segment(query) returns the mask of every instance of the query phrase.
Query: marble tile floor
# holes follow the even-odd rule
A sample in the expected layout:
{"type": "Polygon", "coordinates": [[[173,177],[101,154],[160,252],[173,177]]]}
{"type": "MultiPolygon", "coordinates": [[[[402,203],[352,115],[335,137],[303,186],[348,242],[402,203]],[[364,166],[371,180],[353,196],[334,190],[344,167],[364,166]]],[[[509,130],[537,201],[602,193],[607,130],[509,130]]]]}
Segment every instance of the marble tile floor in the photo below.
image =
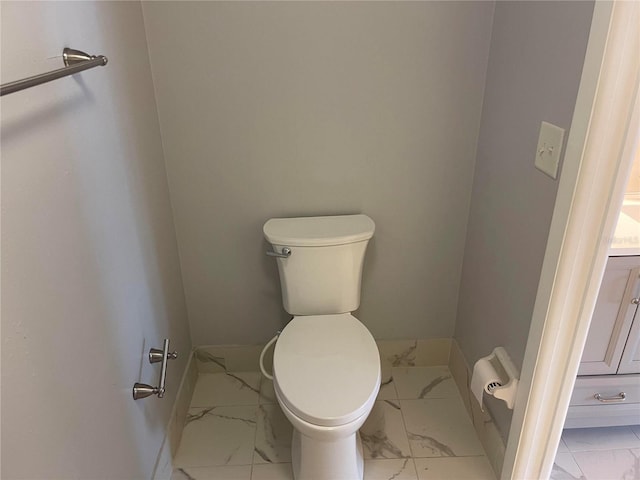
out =
{"type": "Polygon", "coordinates": [[[564,430],[550,477],[553,480],[640,480],[640,425],[629,426],[571,429],[564,430]]]}
{"type": "MultiPolygon", "coordinates": [[[[495,476],[479,442],[450,372],[446,366],[392,368],[383,383],[376,403],[367,421],[360,430],[365,455],[365,480],[412,480],[455,479],[494,480],[495,476]]],[[[181,443],[174,459],[173,480],[292,480],[290,447],[292,428],[275,400],[272,383],[258,373],[243,372],[239,373],[201,373],[198,378],[188,413],[181,443]]]]}

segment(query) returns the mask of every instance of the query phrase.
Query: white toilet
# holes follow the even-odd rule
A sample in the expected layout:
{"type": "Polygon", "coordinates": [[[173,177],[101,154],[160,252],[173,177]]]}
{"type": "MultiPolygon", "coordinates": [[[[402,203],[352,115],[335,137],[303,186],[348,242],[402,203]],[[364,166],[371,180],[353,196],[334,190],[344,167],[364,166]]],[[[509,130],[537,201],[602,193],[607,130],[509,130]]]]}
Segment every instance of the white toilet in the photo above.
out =
{"type": "Polygon", "coordinates": [[[263,227],[264,235],[274,248],[270,255],[277,255],[284,307],[294,317],[280,334],[274,350],[273,373],[276,397],[283,411],[293,426],[292,459],[295,480],[360,480],[364,477],[362,447],[358,431],[371,411],[380,386],[380,359],[375,341],[365,326],[350,313],[359,307],[363,260],[369,239],[374,235],[375,223],[365,215],[337,216],[269,219],[263,227]]]}

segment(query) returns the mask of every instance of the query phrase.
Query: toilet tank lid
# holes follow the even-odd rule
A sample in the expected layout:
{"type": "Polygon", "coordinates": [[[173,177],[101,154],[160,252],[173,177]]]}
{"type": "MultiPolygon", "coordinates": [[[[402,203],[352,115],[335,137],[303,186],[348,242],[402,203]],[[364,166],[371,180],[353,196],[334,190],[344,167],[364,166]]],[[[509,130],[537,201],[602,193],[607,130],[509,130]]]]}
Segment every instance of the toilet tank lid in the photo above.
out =
{"type": "Polygon", "coordinates": [[[272,244],[291,246],[326,246],[347,244],[367,240],[373,236],[375,225],[371,218],[362,214],[348,215],[313,217],[281,218],[274,218],[269,220],[264,224],[263,231],[266,239],[272,244]]]}

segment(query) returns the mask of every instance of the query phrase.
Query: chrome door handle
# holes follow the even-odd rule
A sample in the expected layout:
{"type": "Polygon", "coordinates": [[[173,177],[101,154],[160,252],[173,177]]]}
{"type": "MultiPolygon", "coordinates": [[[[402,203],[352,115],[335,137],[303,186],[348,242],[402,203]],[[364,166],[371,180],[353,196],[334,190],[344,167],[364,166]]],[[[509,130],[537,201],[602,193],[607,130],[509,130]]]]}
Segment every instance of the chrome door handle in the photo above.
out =
{"type": "Polygon", "coordinates": [[[164,339],[164,344],[162,350],[151,348],[149,352],[149,361],[151,364],[159,362],[162,362],[158,388],[146,384],[135,382],[133,389],[133,399],[136,400],[144,398],[155,394],[160,398],[164,398],[167,366],[168,360],[177,358],[177,352],[169,352],[169,339],[164,339]]]}
{"type": "Polygon", "coordinates": [[[268,251],[264,253],[268,256],[282,258],[287,258],[291,256],[292,250],[288,247],[283,247],[281,252],[268,251]]]}
{"type": "Polygon", "coordinates": [[[619,394],[614,396],[608,397],[603,397],[600,393],[596,393],[594,396],[595,399],[603,403],[610,403],[621,402],[625,400],[626,398],[626,393],[624,392],[620,392],[619,394]]]}
{"type": "Polygon", "coordinates": [[[640,297],[636,298],[634,298],[631,300],[631,304],[638,305],[640,304],[640,297]]]}

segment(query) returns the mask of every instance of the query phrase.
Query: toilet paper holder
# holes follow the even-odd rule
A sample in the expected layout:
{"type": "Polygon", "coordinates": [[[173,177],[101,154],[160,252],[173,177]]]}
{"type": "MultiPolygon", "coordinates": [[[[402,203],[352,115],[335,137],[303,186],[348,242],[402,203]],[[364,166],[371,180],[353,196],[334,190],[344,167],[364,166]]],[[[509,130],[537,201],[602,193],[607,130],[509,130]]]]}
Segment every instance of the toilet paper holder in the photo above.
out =
{"type": "Polygon", "coordinates": [[[517,390],[519,382],[519,373],[506,351],[503,347],[496,347],[491,354],[478,360],[475,365],[471,384],[472,390],[482,407],[482,393],[485,392],[495,397],[504,401],[509,409],[513,409],[517,390]],[[483,369],[480,365],[488,363],[490,364],[495,373],[495,377],[485,384],[479,372],[483,369]]]}

